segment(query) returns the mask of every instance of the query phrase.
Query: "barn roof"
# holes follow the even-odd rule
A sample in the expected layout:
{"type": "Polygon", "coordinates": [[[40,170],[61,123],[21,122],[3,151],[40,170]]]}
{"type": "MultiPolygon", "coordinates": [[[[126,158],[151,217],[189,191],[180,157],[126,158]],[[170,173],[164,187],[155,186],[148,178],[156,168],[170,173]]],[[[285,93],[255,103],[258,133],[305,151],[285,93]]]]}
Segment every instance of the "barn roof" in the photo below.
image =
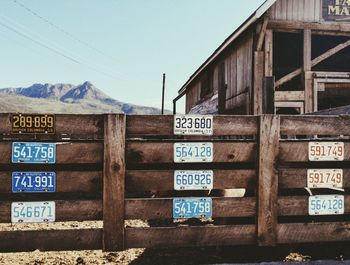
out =
{"type": "Polygon", "coordinates": [[[232,33],[214,52],[195,72],[183,86],[178,92],[180,94],[186,91],[188,85],[207,67],[212,61],[216,59],[219,54],[223,51],[231,44],[250,26],[254,23],[262,16],[266,13],[266,11],[278,0],[266,0],[251,16],[232,33]]]}

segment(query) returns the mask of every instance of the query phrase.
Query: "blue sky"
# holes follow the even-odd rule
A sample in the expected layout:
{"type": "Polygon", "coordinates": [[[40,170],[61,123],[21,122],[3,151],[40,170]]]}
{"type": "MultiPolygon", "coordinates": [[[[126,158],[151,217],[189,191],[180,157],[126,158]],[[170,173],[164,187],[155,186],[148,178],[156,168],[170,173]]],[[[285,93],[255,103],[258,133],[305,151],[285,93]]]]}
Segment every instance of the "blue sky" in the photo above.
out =
{"type": "MultiPolygon", "coordinates": [[[[166,90],[166,108],[172,109],[172,99],[176,96],[177,92],[189,77],[222,42],[230,34],[264,1],[262,0],[132,0],[0,0],[0,88],[29,86],[34,83],[65,83],[80,84],[87,80],[115,99],[136,104],[160,107],[161,95],[162,74],[167,73],[166,90]],[[38,44],[27,38],[34,39],[38,44]]],[[[179,102],[179,110],[183,109],[183,102],[179,102]]]]}

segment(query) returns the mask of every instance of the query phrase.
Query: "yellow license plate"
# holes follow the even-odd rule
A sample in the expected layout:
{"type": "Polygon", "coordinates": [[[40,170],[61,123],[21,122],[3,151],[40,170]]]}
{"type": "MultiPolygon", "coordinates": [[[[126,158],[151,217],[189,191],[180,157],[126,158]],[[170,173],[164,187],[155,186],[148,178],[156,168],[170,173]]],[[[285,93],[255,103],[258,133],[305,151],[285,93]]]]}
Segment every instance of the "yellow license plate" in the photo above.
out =
{"type": "Polygon", "coordinates": [[[55,132],[55,115],[37,114],[14,114],[11,119],[12,125],[12,133],[15,134],[54,134],[55,132]]]}

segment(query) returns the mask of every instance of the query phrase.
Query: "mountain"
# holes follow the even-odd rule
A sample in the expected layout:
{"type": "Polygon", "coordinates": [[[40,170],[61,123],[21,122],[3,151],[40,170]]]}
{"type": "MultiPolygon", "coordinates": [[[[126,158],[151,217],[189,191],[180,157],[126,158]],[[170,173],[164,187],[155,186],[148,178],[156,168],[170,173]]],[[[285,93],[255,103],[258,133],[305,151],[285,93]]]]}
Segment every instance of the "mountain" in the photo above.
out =
{"type": "Polygon", "coordinates": [[[149,114],[151,115],[160,114],[160,110],[156,108],[135,105],[121,102],[110,97],[94,86],[88,81],[80,85],[76,86],[69,84],[35,84],[29,87],[23,88],[6,88],[0,89],[0,112],[19,112],[56,113],[74,113],[78,114],[91,113],[115,113],[138,114],[149,114]]]}

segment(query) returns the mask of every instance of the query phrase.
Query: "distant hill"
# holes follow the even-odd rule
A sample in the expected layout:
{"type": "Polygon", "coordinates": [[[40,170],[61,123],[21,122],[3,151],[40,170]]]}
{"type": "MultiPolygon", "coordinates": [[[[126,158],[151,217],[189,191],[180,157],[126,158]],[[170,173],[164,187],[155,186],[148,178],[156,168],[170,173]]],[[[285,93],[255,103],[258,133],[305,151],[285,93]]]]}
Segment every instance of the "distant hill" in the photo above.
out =
{"type": "Polygon", "coordinates": [[[0,112],[17,112],[56,113],[73,113],[77,114],[94,113],[115,113],[138,114],[147,114],[151,115],[160,114],[160,109],[149,107],[130,104],[121,102],[110,97],[97,88],[89,82],[86,82],[77,86],[70,84],[35,84],[29,87],[23,88],[6,88],[0,89],[0,112]]]}

